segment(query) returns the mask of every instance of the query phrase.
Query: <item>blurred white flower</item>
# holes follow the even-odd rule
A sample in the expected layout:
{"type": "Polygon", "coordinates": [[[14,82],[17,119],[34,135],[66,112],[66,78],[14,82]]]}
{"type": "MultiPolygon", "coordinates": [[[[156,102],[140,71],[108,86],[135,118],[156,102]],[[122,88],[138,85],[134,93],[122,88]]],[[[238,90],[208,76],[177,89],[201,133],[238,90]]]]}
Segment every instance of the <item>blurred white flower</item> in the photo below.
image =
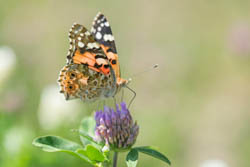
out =
{"type": "Polygon", "coordinates": [[[39,107],[38,116],[41,127],[47,130],[54,129],[58,127],[63,123],[69,123],[70,121],[74,121],[77,116],[77,111],[79,111],[79,103],[76,102],[78,101],[66,101],[63,95],[59,93],[59,87],[56,85],[51,85],[44,88],[44,89],[41,95],[40,103],[39,107]]]}
{"type": "Polygon", "coordinates": [[[10,47],[6,46],[2,46],[1,48],[0,46],[0,74],[1,72],[0,79],[0,83],[9,75],[15,65],[17,60],[16,61],[16,56],[14,52],[10,47]]]}
{"type": "Polygon", "coordinates": [[[13,155],[14,154],[18,154],[21,149],[21,148],[28,136],[30,136],[30,131],[29,133],[26,129],[18,127],[13,127],[15,128],[10,129],[5,135],[3,143],[5,149],[8,153],[13,155]]]}
{"type": "Polygon", "coordinates": [[[228,167],[228,165],[222,160],[207,160],[203,162],[202,163],[200,166],[201,167],[228,167]]]}

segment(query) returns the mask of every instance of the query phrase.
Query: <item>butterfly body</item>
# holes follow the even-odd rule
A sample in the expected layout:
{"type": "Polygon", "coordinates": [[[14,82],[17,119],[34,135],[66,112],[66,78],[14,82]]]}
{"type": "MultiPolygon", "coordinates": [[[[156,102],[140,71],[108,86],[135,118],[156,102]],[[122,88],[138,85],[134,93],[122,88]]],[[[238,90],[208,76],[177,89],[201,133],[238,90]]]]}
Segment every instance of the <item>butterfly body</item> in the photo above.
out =
{"type": "Polygon", "coordinates": [[[103,15],[99,13],[96,17],[93,23],[93,26],[90,33],[84,26],[75,23],[72,27],[69,32],[70,48],[67,57],[67,63],[60,72],[59,78],[58,80],[61,90],[60,92],[64,94],[66,100],[78,98],[82,99],[84,101],[93,101],[105,98],[114,97],[119,90],[126,85],[128,81],[120,77],[120,73],[118,57],[116,50],[113,36],[107,20],[103,15]]]}

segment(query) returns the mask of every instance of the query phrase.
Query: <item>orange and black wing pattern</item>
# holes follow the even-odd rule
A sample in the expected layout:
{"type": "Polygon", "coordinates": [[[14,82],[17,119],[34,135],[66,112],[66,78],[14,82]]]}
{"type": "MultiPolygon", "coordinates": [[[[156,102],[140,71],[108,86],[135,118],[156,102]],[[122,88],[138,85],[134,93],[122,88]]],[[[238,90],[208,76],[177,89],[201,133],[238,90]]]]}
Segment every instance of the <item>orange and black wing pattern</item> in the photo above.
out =
{"type": "Polygon", "coordinates": [[[69,51],[67,57],[67,63],[60,72],[58,82],[60,86],[61,90],[60,92],[64,94],[67,99],[71,99],[80,98],[84,101],[93,101],[104,98],[114,97],[121,87],[122,87],[128,83],[128,81],[120,77],[120,70],[117,52],[114,39],[109,23],[103,14],[98,13],[94,20],[92,30],[91,28],[91,33],[82,25],[76,23],[72,25],[72,26],[69,32],[69,38],[70,46],[69,51]]]}
{"type": "Polygon", "coordinates": [[[96,42],[94,38],[87,29],[83,26],[79,24],[74,24],[70,30],[69,33],[70,47],[69,52],[67,57],[68,61],[68,64],[72,63],[77,64],[83,64],[89,67],[89,68],[98,72],[102,72],[106,75],[110,73],[110,64],[108,60],[108,58],[104,52],[101,46],[98,42],[96,42]]]}
{"type": "Polygon", "coordinates": [[[71,28],[69,32],[69,36],[70,46],[69,51],[67,57],[67,63],[60,72],[58,82],[61,88],[60,92],[64,94],[66,99],[71,99],[80,98],[84,101],[95,101],[95,100],[111,96],[113,96],[116,91],[116,79],[115,74],[106,55],[101,46],[94,38],[90,32],[83,26],[75,23],[71,28]]]}
{"type": "Polygon", "coordinates": [[[120,69],[117,52],[115,44],[114,35],[113,37],[112,31],[110,25],[108,21],[104,15],[100,13],[98,13],[93,22],[93,26],[92,27],[91,32],[95,39],[101,46],[103,50],[107,56],[112,67],[115,72],[116,77],[119,78],[120,78],[120,69]]]}

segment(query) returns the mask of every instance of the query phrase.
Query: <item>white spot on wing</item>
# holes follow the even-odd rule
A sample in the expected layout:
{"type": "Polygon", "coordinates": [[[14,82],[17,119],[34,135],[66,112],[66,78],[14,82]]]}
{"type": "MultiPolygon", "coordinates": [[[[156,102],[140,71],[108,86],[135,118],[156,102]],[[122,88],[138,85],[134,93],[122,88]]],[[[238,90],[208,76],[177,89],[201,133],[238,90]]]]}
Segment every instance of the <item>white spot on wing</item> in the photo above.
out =
{"type": "Polygon", "coordinates": [[[93,33],[97,32],[96,31],[96,30],[93,26],[91,29],[92,34],[93,33]]]}
{"type": "Polygon", "coordinates": [[[87,46],[89,49],[92,49],[93,47],[92,43],[88,43],[87,46]]]}
{"type": "Polygon", "coordinates": [[[104,38],[104,41],[107,41],[108,39],[108,35],[106,33],[103,38],[104,38]]]}
{"type": "Polygon", "coordinates": [[[100,31],[101,31],[101,27],[98,27],[97,30],[100,31]]]}
{"type": "Polygon", "coordinates": [[[90,34],[89,31],[86,31],[85,34],[87,36],[91,35],[90,34]]]}
{"type": "Polygon", "coordinates": [[[107,27],[109,27],[109,22],[105,22],[104,25],[107,27]]]}
{"type": "Polygon", "coordinates": [[[103,23],[100,24],[102,28],[104,25],[103,23]]]}
{"type": "Polygon", "coordinates": [[[81,37],[78,37],[78,40],[81,41],[81,37]]]}
{"type": "Polygon", "coordinates": [[[93,45],[95,48],[99,48],[99,45],[97,43],[93,43],[93,45]]]}
{"type": "Polygon", "coordinates": [[[99,32],[96,33],[96,38],[99,39],[103,38],[102,37],[102,34],[99,32]]]}
{"type": "Polygon", "coordinates": [[[78,45],[81,49],[82,48],[84,47],[84,43],[80,41],[79,40],[78,45]]]}
{"type": "Polygon", "coordinates": [[[79,33],[81,34],[79,35],[83,37],[85,35],[83,33],[79,33]]]}
{"type": "Polygon", "coordinates": [[[88,43],[87,46],[89,49],[98,48],[99,48],[99,45],[98,44],[94,42],[95,43],[88,43]]]}
{"type": "Polygon", "coordinates": [[[110,41],[113,41],[114,39],[114,38],[111,34],[110,36],[110,41]]]}
{"type": "Polygon", "coordinates": [[[113,41],[114,39],[114,37],[110,34],[105,34],[103,38],[104,38],[105,41],[113,41]]]}

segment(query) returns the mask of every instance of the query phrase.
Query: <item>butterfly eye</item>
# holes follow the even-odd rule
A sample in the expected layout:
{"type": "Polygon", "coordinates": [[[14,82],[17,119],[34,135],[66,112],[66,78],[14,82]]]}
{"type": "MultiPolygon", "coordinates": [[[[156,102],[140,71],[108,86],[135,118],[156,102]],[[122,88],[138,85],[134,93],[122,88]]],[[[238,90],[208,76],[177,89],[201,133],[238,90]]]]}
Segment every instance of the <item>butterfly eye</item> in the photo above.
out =
{"type": "Polygon", "coordinates": [[[77,75],[75,73],[71,73],[71,77],[75,77],[77,75]]]}

